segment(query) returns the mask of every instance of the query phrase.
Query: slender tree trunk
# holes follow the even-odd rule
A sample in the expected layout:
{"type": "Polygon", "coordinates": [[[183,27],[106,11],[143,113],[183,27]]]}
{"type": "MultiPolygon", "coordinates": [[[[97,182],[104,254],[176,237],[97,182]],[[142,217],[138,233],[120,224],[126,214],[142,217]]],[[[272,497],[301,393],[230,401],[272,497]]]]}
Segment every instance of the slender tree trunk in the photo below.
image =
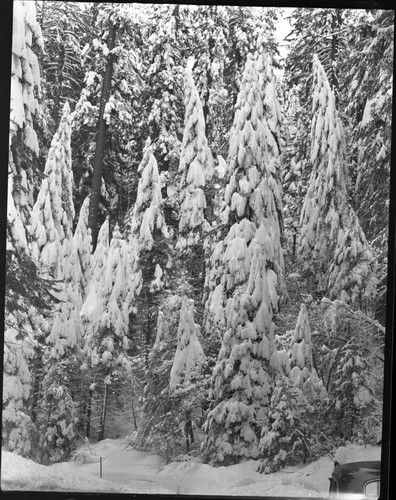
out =
{"type": "Polygon", "coordinates": [[[59,57],[59,61],[57,71],[57,77],[56,90],[54,98],[54,108],[53,112],[54,126],[54,132],[56,132],[58,128],[60,120],[61,108],[61,99],[63,80],[63,73],[62,69],[65,63],[65,49],[63,44],[60,50],[59,57]]]}
{"type": "Polygon", "coordinates": [[[88,439],[90,435],[91,425],[91,419],[92,405],[92,401],[93,391],[89,390],[89,393],[87,407],[86,429],[86,436],[88,439]]]}
{"type": "Polygon", "coordinates": [[[152,346],[152,342],[153,334],[155,328],[155,324],[153,316],[153,294],[146,287],[145,296],[147,307],[147,313],[146,311],[147,316],[144,324],[145,350],[145,354],[146,366],[149,367],[149,362],[148,357],[152,346]]]}
{"type": "Polygon", "coordinates": [[[186,414],[185,428],[186,448],[186,453],[189,453],[190,449],[190,444],[194,443],[194,438],[192,426],[191,415],[191,411],[187,409],[186,414]]]}
{"type": "Polygon", "coordinates": [[[103,82],[99,113],[98,128],[96,139],[96,145],[94,158],[92,182],[88,224],[92,234],[93,250],[95,250],[97,241],[98,231],[98,217],[102,178],[107,126],[104,116],[104,112],[105,106],[109,99],[111,87],[111,81],[113,73],[114,60],[114,56],[111,51],[115,48],[116,27],[109,18],[109,29],[107,45],[110,52],[107,62],[103,82]]]}
{"type": "Polygon", "coordinates": [[[133,418],[134,428],[136,430],[138,429],[136,415],[134,405],[134,403],[132,399],[132,414],[133,418]]]}
{"type": "Polygon", "coordinates": [[[106,382],[105,387],[104,397],[102,413],[101,418],[99,433],[98,437],[98,441],[100,441],[104,439],[105,424],[106,419],[106,415],[108,396],[108,385],[106,382]]]}
{"type": "Polygon", "coordinates": [[[172,13],[172,15],[175,19],[175,38],[177,41],[178,35],[178,33],[180,25],[180,7],[177,3],[172,13]]]}
{"type": "MultiPolygon", "coordinates": [[[[213,83],[212,74],[209,66],[207,66],[206,73],[207,84],[206,85],[206,92],[203,101],[203,112],[205,124],[205,128],[206,136],[211,144],[212,140],[212,125],[209,119],[209,107],[210,91],[213,83]]],[[[211,58],[214,45],[214,41],[211,35],[208,42],[209,62],[212,62],[211,58]]],[[[209,18],[215,17],[213,15],[213,6],[209,6],[209,18]]]]}
{"type": "Polygon", "coordinates": [[[339,36],[338,32],[341,26],[342,22],[342,17],[341,13],[338,8],[332,14],[332,22],[331,27],[332,31],[331,48],[331,55],[332,69],[330,73],[329,78],[330,84],[333,89],[336,101],[337,108],[339,104],[339,84],[337,67],[339,52],[339,36]]]}
{"type": "MultiPolygon", "coordinates": [[[[39,398],[40,387],[40,383],[42,378],[41,374],[36,372],[34,376],[34,381],[33,392],[31,402],[32,400],[31,411],[31,418],[32,422],[36,422],[37,418],[37,409],[39,398]]],[[[37,366],[35,363],[35,368],[37,371],[37,366]]]]}

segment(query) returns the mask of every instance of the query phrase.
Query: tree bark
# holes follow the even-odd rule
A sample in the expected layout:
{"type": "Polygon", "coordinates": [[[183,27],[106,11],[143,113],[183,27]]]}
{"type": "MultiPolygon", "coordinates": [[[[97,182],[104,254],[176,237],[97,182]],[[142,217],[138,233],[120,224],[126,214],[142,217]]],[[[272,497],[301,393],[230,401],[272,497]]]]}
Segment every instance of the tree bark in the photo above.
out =
{"type": "Polygon", "coordinates": [[[106,415],[108,396],[108,385],[109,384],[105,383],[105,390],[104,395],[103,408],[101,418],[99,433],[98,437],[98,441],[100,441],[104,439],[105,424],[106,419],[106,415]]]}
{"type": "Polygon", "coordinates": [[[93,395],[93,392],[90,388],[89,390],[89,394],[87,406],[86,421],[86,437],[88,438],[90,437],[91,423],[92,402],[93,395]]]}
{"type": "Polygon", "coordinates": [[[332,31],[331,48],[331,57],[332,69],[329,76],[330,84],[332,87],[335,95],[336,103],[337,108],[339,104],[339,85],[337,65],[339,53],[339,36],[338,32],[341,26],[342,22],[342,16],[340,11],[337,10],[332,13],[332,23],[331,27],[332,31]]]}
{"type": "Polygon", "coordinates": [[[111,19],[109,19],[109,28],[107,45],[110,52],[107,61],[103,82],[99,113],[98,128],[96,139],[96,143],[93,167],[93,172],[91,190],[91,194],[89,210],[89,218],[88,223],[92,235],[93,251],[96,247],[98,232],[98,222],[99,204],[102,180],[102,172],[103,168],[107,125],[104,116],[105,106],[110,96],[111,84],[115,56],[112,52],[115,46],[116,28],[111,19]]]}

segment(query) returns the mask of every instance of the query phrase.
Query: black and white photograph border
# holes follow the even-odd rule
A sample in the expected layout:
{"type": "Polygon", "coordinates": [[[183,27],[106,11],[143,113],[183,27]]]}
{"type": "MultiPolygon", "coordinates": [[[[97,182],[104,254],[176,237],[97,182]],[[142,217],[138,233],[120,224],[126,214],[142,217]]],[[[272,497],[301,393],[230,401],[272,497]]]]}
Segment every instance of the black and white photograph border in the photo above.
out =
{"type": "Polygon", "coordinates": [[[1,96],[3,181],[1,260],[4,264],[1,313],[3,336],[1,494],[8,498],[236,497],[241,498],[391,498],[391,424],[395,306],[395,200],[393,90],[395,8],[389,1],[335,2],[253,2],[246,4],[94,2],[7,0],[3,3],[0,36],[4,65],[1,96]]]}

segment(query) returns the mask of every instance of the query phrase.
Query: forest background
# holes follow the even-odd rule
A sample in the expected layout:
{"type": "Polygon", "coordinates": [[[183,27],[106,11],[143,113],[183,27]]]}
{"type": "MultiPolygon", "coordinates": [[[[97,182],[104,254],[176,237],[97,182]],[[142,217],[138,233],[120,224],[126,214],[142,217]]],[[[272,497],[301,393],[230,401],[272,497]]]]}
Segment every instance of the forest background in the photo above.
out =
{"type": "Polygon", "coordinates": [[[170,460],[196,457],[219,466],[259,457],[261,472],[272,472],[287,464],[310,460],[348,442],[377,443],[381,438],[383,391],[393,72],[394,10],[293,9],[286,59],[281,59],[275,34],[280,8],[18,1],[14,2],[8,183],[2,443],[5,448],[45,464],[71,458],[83,440],[114,437],[128,424],[135,428],[130,441],[135,448],[155,450],[170,460]]]}

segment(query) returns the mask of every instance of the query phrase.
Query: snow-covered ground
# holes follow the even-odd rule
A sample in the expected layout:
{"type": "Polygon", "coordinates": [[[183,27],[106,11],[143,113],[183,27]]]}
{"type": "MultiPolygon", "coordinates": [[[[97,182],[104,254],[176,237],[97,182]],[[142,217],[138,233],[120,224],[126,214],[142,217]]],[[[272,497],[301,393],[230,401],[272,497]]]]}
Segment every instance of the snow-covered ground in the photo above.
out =
{"type": "MultiPolygon", "coordinates": [[[[75,461],[43,466],[9,452],[2,451],[1,484],[2,490],[56,491],[129,493],[218,495],[259,496],[327,497],[329,480],[333,467],[333,457],[323,457],[309,464],[286,468],[274,474],[264,475],[256,472],[257,462],[252,460],[236,465],[217,468],[191,460],[186,462],[176,462],[165,465],[164,461],[158,455],[137,451],[128,446],[128,438],[107,439],[91,446],[91,451],[86,457],[87,464],[75,461]],[[101,479],[99,457],[102,457],[102,466],[103,476],[101,479]]],[[[352,461],[374,459],[380,459],[380,447],[351,446],[337,454],[340,461],[352,461]]]]}

